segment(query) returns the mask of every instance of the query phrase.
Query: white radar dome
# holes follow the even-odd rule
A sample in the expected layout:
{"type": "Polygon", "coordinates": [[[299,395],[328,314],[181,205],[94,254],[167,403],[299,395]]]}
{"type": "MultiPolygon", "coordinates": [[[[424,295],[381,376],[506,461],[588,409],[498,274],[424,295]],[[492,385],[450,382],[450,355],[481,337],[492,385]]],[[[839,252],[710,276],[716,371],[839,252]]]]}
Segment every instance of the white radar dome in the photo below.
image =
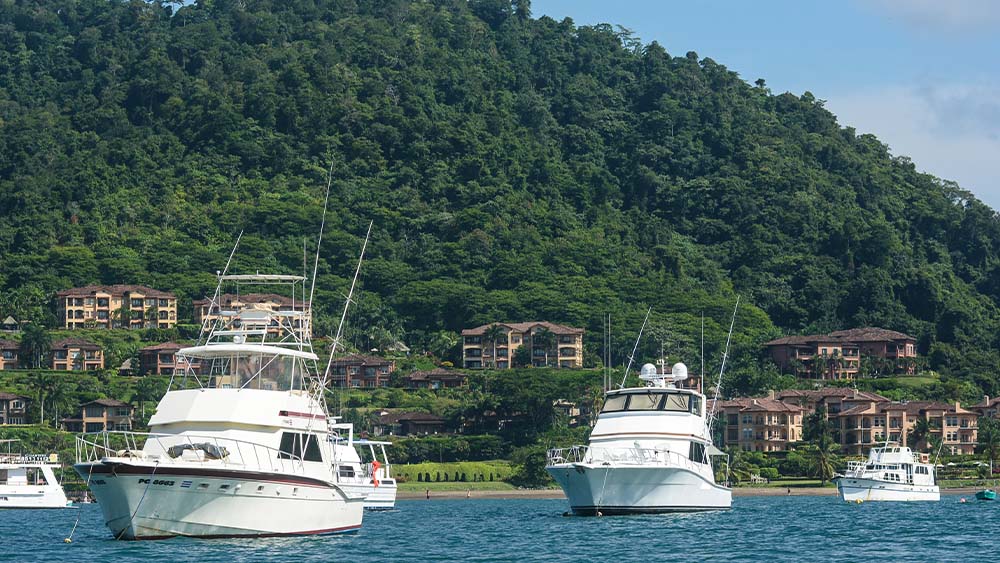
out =
{"type": "Polygon", "coordinates": [[[684,363],[680,363],[680,362],[673,365],[672,370],[672,378],[677,381],[684,380],[688,378],[688,372],[687,367],[684,363]]]}
{"type": "Polygon", "coordinates": [[[649,363],[643,365],[640,371],[640,379],[652,379],[658,377],[657,372],[656,365],[649,363]]]}

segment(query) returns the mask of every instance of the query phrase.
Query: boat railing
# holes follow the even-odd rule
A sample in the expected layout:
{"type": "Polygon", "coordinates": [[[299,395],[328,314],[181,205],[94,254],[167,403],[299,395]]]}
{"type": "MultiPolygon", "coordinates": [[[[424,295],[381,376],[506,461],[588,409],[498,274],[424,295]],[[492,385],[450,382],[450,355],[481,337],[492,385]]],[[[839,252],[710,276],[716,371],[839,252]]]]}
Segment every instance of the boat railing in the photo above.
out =
{"type": "Polygon", "coordinates": [[[104,431],[97,433],[89,433],[76,436],[76,453],[77,463],[99,462],[108,458],[123,458],[162,464],[189,466],[193,463],[215,463],[225,467],[281,473],[302,474],[306,473],[302,458],[269,446],[243,440],[203,435],[149,433],[129,431],[104,431]],[[151,440],[155,441],[157,453],[147,452],[143,448],[151,440]],[[171,451],[177,452],[176,458],[171,455],[171,451]]]}
{"type": "Polygon", "coordinates": [[[674,467],[682,467],[695,471],[702,470],[704,464],[694,462],[687,456],[675,451],[655,448],[630,448],[624,447],[618,448],[598,447],[577,445],[569,448],[559,448],[547,450],[547,465],[554,465],[568,463],[580,463],[606,465],[648,466],[652,465],[674,467]]]}

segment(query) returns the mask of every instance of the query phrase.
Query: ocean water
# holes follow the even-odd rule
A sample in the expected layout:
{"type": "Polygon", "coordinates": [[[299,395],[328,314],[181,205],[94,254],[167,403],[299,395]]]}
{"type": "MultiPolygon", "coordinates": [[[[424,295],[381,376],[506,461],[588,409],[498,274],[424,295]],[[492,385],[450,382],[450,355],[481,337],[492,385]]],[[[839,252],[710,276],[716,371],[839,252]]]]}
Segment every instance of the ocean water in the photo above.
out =
{"type": "Polygon", "coordinates": [[[1000,501],[959,503],[959,496],[946,495],[937,503],[881,503],[847,504],[832,496],[738,497],[731,511],[698,514],[597,517],[565,517],[565,500],[415,500],[398,502],[395,511],[366,514],[363,529],[354,535],[260,539],[199,540],[183,538],[156,541],[122,542],[112,540],[96,505],[85,505],[80,509],[51,511],[0,510],[0,561],[146,562],[308,562],[455,561],[472,562],[515,561],[575,562],[584,561],[716,561],[953,562],[1000,561],[1000,501]],[[81,519],[72,544],[63,543],[78,515],[81,519]]]}

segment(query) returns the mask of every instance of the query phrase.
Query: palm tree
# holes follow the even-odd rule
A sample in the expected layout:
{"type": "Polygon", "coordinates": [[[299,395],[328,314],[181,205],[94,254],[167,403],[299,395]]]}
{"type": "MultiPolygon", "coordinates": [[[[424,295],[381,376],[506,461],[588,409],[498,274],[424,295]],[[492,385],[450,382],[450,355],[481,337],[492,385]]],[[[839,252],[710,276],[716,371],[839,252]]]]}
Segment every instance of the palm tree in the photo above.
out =
{"type": "Polygon", "coordinates": [[[155,306],[146,309],[143,314],[146,328],[158,328],[158,310],[155,306]]]}
{"type": "Polygon", "coordinates": [[[907,439],[907,445],[916,450],[921,441],[925,441],[925,449],[929,442],[929,437],[932,431],[936,429],[937,425],[926,418],[919,418],[915,423],[913,427],[908,434],[907,439]]]}
{"type": "Polygon", "coordinates": [[[38,374],[34,383],[36,394],[40,407],[40,414],[39,423],[45,425],[45,414],[44,410],[46,401],[54,391],[58,384],[58,376],[51,374],[38,374]]]}
{"type": "Polygon", "coordinates": [[[548,367],[548,357],[549,351],[555,341],[555,334],[553,333],[547,328],[543,326],[532,333],[532,348],[540,347],[544,350],[545,366],[548,367]]]}
{"type": "Polygon", "coordinates": [[[441,359],[446,359],[447,355],[454,349],[459,342],[460,337],[456,332],[442,330],[433,334],[427,343],[427,349],[436,356],[441,359]]]}
{"type": "Polygon", "coordinates": [[[131,321],[132,313],[127,303],[123,302],[120,308],[113,313],[114,320],[118,322],[119,328],[124,328],[126,329],[131,328],[131,321]]]}
{"type": "Polygon", "coordinates": [[[29,360],[32,368],[41,368],[42,360],[50,351],[51,347],[51,338],[43,326],[35,323],[28,323],[24,329],[20,347],[20,351],[21,357],[29,360]]]}
{"type": "Polygon", "coordinates": [[[839,446],[831,440],[824,445],[818,444],[809,444],[803,448],[805,456],[809,461],[809,465],[810,473],[821,480],[821,485],[825,486],[826,482],[833,479],[835,472],[833,465],[839,446]]]}
{"type": "Polygon", "coordinates": [[[493,324],[486,329],[484,333],[484,338],[492,344],[492,350],[493,354],[492,356],[493,368],[496,369],[497,364],[496,353],[497,341],[506,335],[504,328],[497,324],[493,324]]]}
{"type": "Polygon", "coordinates": [[[1000,452],[1000,421],[992,417],[981,417],[978,422],[978,448],[981,453],[986,453],[990,459],[991,467],[996,466],[996,461],[1000,452]]]}

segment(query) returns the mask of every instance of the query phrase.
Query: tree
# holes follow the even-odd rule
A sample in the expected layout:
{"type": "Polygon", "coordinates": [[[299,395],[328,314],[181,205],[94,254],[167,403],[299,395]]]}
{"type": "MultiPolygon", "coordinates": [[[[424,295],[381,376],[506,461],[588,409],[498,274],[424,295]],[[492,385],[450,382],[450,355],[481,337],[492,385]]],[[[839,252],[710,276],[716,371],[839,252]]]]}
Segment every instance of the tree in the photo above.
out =
{"type": "Polygon", "coordinates": [[[556,340],[555,334],[545,327],[540,327],[532,332],[531,337],[531,341],[532,355],[534,355],[534,349],[541,348],[544,352],[544,358],[545,366],[548,367],[549,353],[556,340]]]}
{"type": "Polygon", "coordinates": [[[827,416],[827,409],[821,402],[813,413],[806,415],[803,421],[803,439],[808,443],[803,449],[804,453],[809,461],[810,471],[812,475],[820,479],[822,486],[834,476],[833,464],[839,447],[833,439],[831,425],[827,416]]]}
{"type": "Polygon", "coordinates": [[[42,367],[42,361],[51,352],[51,337],[44,327],[35,323],[29,323],[23,330],[23,334],[20,346],[20,350],[21,357],[27,359],[29,367],[37,369],[42,367]]]}
{"type": "Polygon", "coordinates": [[[977,450],[981,453],[986,454],[990,460],[991,466],[995,467],[997,460],[1000,455],[1000,420],[992,417],[981,417],[978,422],[978,445],[977,450]]]}
{"type": "Polygon", "coordinates": [[[493,324],[486,329],[484,333],[484,338],[492,344],[492,361],[494,369],[497,367],[497,360],[496,356],[497,352],[497,344],[500,339],[506,337],[506,332],[503,327],[497,324],[493,324]]]}
{"type": "Polygon", "coordinates": [[[914,424],[913,428],[909,432],[907,436],[907,444],[915,450],[920,449],[920,443],[924,441],[924,447],[921,449],[926,449],[932,444],[930,439],[932,431],[937,428],[937,424],[925,418],[919,418],[914,424]]]}
{"type": "Polygon", "coordinates": [[[123,302],[119,308],[113,314],[113,320],[117,327],[127,329],[131,328],[132,311],[126,302],[123,302]]]}
{"type": "Polygon", "coordinates": [[[441,360],[452,359],[450,355],[454,350],[460,341],[460,335],[454,331],[441,330],[432,334],[426,345],[428,350],[441,360]]]}
{"type": "Polygon", "coordinates": [[[60,376],[53,374],[43,374],[36,375],[33,387],[34,386],[40,410],[39,421],[42,425],[46,425],[45,414],[45,405],[46,401],[53,393],[59,384],[60,376]]]}

